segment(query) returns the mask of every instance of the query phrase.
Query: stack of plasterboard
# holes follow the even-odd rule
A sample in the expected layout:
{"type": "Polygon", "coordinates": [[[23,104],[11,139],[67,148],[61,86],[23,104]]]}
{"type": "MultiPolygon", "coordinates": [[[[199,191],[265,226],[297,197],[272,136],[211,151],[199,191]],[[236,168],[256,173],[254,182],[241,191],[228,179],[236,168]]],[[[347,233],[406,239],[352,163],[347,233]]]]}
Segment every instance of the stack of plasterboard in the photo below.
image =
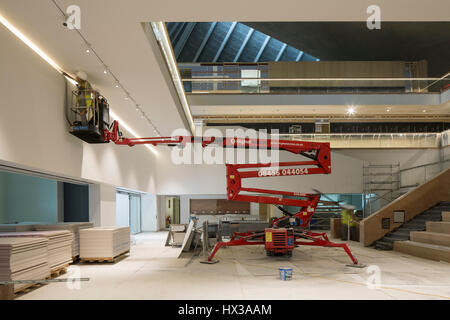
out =
{"type": "Polygon", "coordinates": [[[80,249],[79,230],[93,227],[93,223],[89,222],[64,222],[64,223],[40,225],[34,225],[35,230],[41,231],[48,230],[67,230],[71,232],[73,236],[72,249],[72,257],[75,258],[79,256],[80,249]]]}
{"type": "Polygon", "coordinates": [[[80,230],[80,258],[83,259],[89,258],[93,259],[98,258],[103,258],[112,259],[130,250],[130,227],[96,227],[87,229],[80,230]]]}
{"type": "MultiPolygon", "coordinates": [[[[50,275],[50,268],[47,260],[48,258],[48,239],[40,237],[39,238],[21,237],[13,237],[9,238],[0,238],[0,281],[23,280],[42,280],[48,278],[50,275]]],[[[14,284],[14,291],[16,292],[29,284],[14,284]]]]}
{"type": "Polygon", "coordinates": [[[0,238],[22,237],[43,238],[48,239],[48,263],[50,267],[51,271],[56,270],[72,262],[72,232],[65,230],[60,230],[56,231],[39,231],[17,232],[4,232],[0,233],[0,238]]]}

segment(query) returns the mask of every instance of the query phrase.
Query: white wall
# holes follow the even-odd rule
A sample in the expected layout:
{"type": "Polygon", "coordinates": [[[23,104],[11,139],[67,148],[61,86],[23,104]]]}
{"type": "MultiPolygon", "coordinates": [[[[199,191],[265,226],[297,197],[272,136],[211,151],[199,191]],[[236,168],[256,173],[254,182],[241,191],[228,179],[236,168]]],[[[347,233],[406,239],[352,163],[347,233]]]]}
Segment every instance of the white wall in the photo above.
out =
{"type": "Polygon", "coordinates": [[[399,162],[402,169],[427,163],[439,161],[439,149],[388,149],[390,150],[378,149],[342,149],[334,151],[337,153],[368,162],[384,164],[397,163],[399,162]]]}
{"type": "MultiPolygon", "coordinates": [[[[328,193],[359,193],[362,189],[362,160],[336,152],[332,152],[331,158],[332,162],[332,173],[328,175],[318,175],[279,177],[272,177],[252,179],[244,179],[244,186],[252,187],[301,192],[312,192],[312,187],[328,193]]],[[[158,186],[157,190],[158,194],[175,194],[179,195],[188,194],[225,194],[226,188],[225,165],[175,165],[170,160],[171,158],[170,151],[164,150],[157,150],[162,153],[158,160],[158,169],[157,174],[158,186]]],[[[284,152],[280,152],[280,161],[300,161],[303,157],[284,152]]]]}
{"type": "Polygon", "coordinates": [[[157,196],[153,194],[145,194],[141,196],[141,227],[143,232],[154,231],[158,231],[159,229],[158,223],[157,196]]]}
{"type": "MultiPolygon", "coordinates": [[[[387,164],[400,162],[400,167],[404,168],[439,161],[440,153],[439,149],[394,149],[388,150],[356,149],[340,150],[331,151],[332,173],[328,175],[317,175],[282,177],[272,177],[243,180],[245,186],[270,189],[303,192],[311,192],[313,188],[317,189],[325,193],[361,193],[363,189],[362,171],[364,162],[381,163],[387,164]]],[[[157,194],[198,195],[224,195],[226,191],[225,165],[176,165],[171,162],[170,150],[157,150],[161,153],[158,159],[158,168],[157,177],[158,182],[157,194]]],[[[303,157],[280,151],[280,161],[297,161],[303,157]]],[[[182,217],[184,217],[183,211],[186,206],[182,206],[182,217]]]]}
{"type": "MultiPolygon", "coordinates": [[[[104,145],[90,145],[69,134],[64,112],[64,95],[65,87],[63,77],[5,28],[0,25],[0,41],[1,45],[0,56],[0,162],[11,164],[15,166],[31,168],[35,170],[78,179],[86,179],[103,184],[111,185],[115,195],[115,186],[151,193],[156,193],[155,155],[142,146],[132,148],[110,144],[104,145]]],[[[102,199],[100,205],[101,213],[92,213],[98,226],[114,223],[115,203],[107,187],[101,187],[96,199],[102,199]]],[[[120,107],[112,105],[112,109],[120,107]]]]}

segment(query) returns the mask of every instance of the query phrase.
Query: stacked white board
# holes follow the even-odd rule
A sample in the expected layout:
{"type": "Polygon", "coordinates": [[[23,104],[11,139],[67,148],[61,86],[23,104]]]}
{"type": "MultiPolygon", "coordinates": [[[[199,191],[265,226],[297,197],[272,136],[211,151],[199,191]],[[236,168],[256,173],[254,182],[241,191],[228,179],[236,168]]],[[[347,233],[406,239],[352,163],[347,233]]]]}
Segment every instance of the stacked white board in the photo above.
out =
{"type": "Polygon", "coordinates": [[[130,227],[96,227],[87,229],[80,230],[80,259],[84,259],[89,258],[93,259],[100,258],[105,258],[112,259],[117,256],[129,251],[130,249],[130,227]]]}
{"type": "MultiPolygon", "coordinates": [[[[44,280],[50,276],[50,268],[48,262],[48,239],[43,237],[12,237],[8,238],[0,238],[0,281],[23,280],[44,280]]],[[[26,284],[14,284],[14,291],[16,292],[28,285],[26,284]]]]}
{"type": "Polygon", "coordinates": [[[65,223],[51,224],[43,224],[34,226],[35,230],[41,231],[48,230],[67,230],[71,232],[73,236],[72,249],[72,257],[74,258],[79,256],[80,248],[80,243],[79,230],[93,227],[93,223],[89,222],[63,222],[65,223]]]}
{"type": "Polygon", "coordinates": [[[38,231],[16,232],[4,232],[0,233],[0,238],[17,238],[21,237],[42,238],[47,239],[48,261],[51,271],[56,270],[72,262],[72,232],[65,230],[60,230],[56,231],[38,231]]]}

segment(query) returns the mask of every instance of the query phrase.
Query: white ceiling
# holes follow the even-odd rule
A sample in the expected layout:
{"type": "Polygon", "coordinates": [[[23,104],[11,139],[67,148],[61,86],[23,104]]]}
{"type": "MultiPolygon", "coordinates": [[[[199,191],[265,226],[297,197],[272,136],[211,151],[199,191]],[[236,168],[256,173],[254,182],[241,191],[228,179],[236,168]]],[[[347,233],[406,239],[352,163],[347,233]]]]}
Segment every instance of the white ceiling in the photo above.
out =
{"type": "MultiPolygon", "coordinates": [[[[170,135],[173,130],[184,126],[168,87],[158,65],[156,57],[145,36],[140,23],[154,21],[348,21],[363,20],[367,19],[366,8],[374,1],[354,0],[339,1],[332,0],[318,1],[278,0],[275,6],[272,0],[260,0],[255,6],[255,2],[238,0],[218,1],[204,0],[176,1],[130,0],[55,0],[63,8],[75,4],[81,7],[81,31],[97,52],[152,120],[163,135],[170,135]]],[[[103,68],[94,57],[84,53],[83,43],[76,33],[62,26],[62,16],[51,0],[0,0],[0,11],[4,16],[59,64],[65,71],[74,72],[80,69],[86,71],[92,82],[108,99],[113,110],[140,135],[145,136],[152,134],[150,125],[136,113],[134,105],[125,100],[122,90],[115,88],[112,79],[103,73],[103,68]]],[[[389,20],[445,21],[450,11],[450,2],[446,0],[425,1],[421,0],[377,0],[382,10],[382,19],[389,20]]]]}

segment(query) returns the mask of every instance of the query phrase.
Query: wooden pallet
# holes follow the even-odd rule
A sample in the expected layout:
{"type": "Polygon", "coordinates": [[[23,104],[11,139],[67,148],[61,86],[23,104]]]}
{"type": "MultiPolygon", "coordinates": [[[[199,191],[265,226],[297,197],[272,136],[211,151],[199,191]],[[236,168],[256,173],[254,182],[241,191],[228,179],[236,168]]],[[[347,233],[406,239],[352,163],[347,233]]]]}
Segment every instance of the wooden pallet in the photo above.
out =
{"type": "Polygon", "coordinates": [[[50,270],[51,278],[54,278],[66,273],[69,266],[69,264],[66,264],[66,265],[50,270]]]}
{"type": "Polygon", "coordinates": [[[81,263],[82,262],[95,263],[114,263],[121,259],[125,258],[125,254],[126,255],[130,252],[129,250],[116,256],[111,258],[112,257],[102,258],[80,258],[81,263]]]}
{"type": "MultiPolygon", "coordinates": [[[[16,298],[24,294],[46,285],[46,283],[30,283],[20,288],[14,289],[14,285],[12,284],[0,285],[0,300],[11,300],[16,298]]],[[[47,277],[46,280],[51,279],[50,277],[47,277]]]]}
{"type": "MultiPolygon", "coordinates": [[[[47,283],[29,283],[20,288],[14,289],[14,284],[0,285],[0,300],[11,300],[15,298],[45,285],[47,283]]],[[[50,271],[50,276],[45,278],[46,280],[54,278],[66,273],[69,266],[69,264],[64,264],[66,265],[61,266],[50,271]]]]}

